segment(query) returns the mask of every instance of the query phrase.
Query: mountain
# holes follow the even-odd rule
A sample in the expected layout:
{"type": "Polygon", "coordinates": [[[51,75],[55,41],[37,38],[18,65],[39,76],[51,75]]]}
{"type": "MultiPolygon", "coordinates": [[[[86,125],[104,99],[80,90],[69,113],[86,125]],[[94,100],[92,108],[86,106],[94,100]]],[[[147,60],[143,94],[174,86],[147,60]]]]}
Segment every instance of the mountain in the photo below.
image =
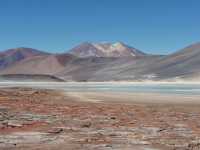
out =
{"type": "Polygon", "coordinates": [[[174,53],[169,55],[147,55],[139,51],[135,51],[131,50],[136,55],[125,55],[124,50],[122,55],[114,55],[111,53],[105,54],[103,50],[108,51],[112,44],[94,44],[89,43],[85,44],[82,44],[78,46],[81,50],[78,52],[85,51],[89,51],[88,49],[93,52],[96,48],[96,52],[95,56],[87,54],[87,52],[79,57],[75,56],[74,52],[79,50],[73,50],[69,53],[59,54],[46,54],[31,56],[21,60],[17,61],[1,70],[0,69],[0,74],[5,76],[4,78],[8,76],[13,78],[13,75],[17,75],[17,77],[22,74],[22,78],[32,75],[36,75],[35,79],[40,75],[47,75],[68,81],[120,81],[124,80],[129,81],[142,81],[149,80],[158,81],[163,80],[167,81],[186,80],[200,80],[200,43],[193,44],[174,53]],[[100,54],[99,49],[102,49],[100,54]]]}
{"type": "Polygon", "coordinates": [[[71,71],[66,71],[62,72],[63,78],[68,79],[71,77],[74,80],[98,81],[125,80],[143,81],[144,80],[166,80],[170,81],[181,80],[200,80],[200,43],[195,43],[180,50],[172,54],[165,56],[160,55],[155,56],[151,55],[146,55],[142,57],[134,58],[128,57],[130,58],[119,58],[106,62],[98,64],[99,63],[90,63],[90,65],[85,65],[82,61],[82,65],[78,69],[71,71]]]}
{"type": "Polygon", "coordinates": [[[144,53],[121,42],[113,43],[115,44],[109,43],[93,43],[85,42],[71,49],[69,52],[70,53],[78,57],[92,57],[90,56],[97,57],[125,57],[134,56],[132,57],[141,56],[145,56],[146,54],[144,53]]]}
{"type": "Polygon", "coordinates": [[[42,55],[47,55],[49,54],[35,49],[30,48],[26,48],[22,47],[20,48],[9,49],[1,52],[0,53],[0,69],[2,69],[17,62],[21,60],[35,56],[42,55]]]}
{"type": "Polygon", "coordinates": [[[70,54],[52,54],[50,55],[40,55],[28,58],[27,58],[16,63],[11,66],[8,67],[1,71],[0,74],[28,74],[28,75],[32,74],[39,75],[39,74],[46,75],[52,75],[58,72],[63,69],[64,69],[65,65],[69,63],[71,61],[76,58],[76,57],[70,54]]]}
{"type": "Polygon", "coordinates": [[[117,80],[115,81],[122,80],[140,80],[150,78],[150,76],[143,76],[143,72],[149,67],[159,60],[163,56],[147,56],[139,58],[127,57],[129,58],[123,57],[117,58],[101,57],[97,57],[79,58],[74,56],[70,57],[61,63],[60,58],[62,55],[58,56],[54,55],[48,56],[38,56],[26,59],[19,62],[1,71],[0,74],[8,75],[12,74],[33,75],[51,75],[67,81],[108,81],[117,80]]]}
{"type": "Polygon", "coordinates": [[[149,68],[148,70],[152,72],[157,76],[162,79],[163,78],[169,78],[167,79],[174,78],[183,78],[187,77],[188,78],[191,76],[199,76],[200,72],[200,65],[199,67],[200,61],[200,43],[196,43],[186,47],[179,51],[165,57],[157,62],[157,63],[150,67],[149,68]]]}

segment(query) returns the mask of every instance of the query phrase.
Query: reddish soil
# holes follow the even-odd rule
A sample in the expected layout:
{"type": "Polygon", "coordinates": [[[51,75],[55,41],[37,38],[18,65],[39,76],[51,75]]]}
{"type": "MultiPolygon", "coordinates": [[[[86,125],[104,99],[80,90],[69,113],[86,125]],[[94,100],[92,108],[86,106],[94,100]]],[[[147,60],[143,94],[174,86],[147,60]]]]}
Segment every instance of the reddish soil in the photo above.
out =
{"type": "Polygon", "coordinates": [[[138,104],[128,103],[124,104],[120,103],[99,102],[94,103],[90,102],[76,101],[58,91],[48,90],[42,90],[19,88],[14,88],[10,89],[0,89],[0,150],[10,150],[14,149],[19,150],[23,150],[27,149],[32,150],[52,150],[56,149],[63,150],[90,150],[94,149],[101,150],[109,150],[113,149],[120,150],[184,150],[200,150],[200,110],[198,105],[184,105],[180,106],[156,104],[138,104]]]}

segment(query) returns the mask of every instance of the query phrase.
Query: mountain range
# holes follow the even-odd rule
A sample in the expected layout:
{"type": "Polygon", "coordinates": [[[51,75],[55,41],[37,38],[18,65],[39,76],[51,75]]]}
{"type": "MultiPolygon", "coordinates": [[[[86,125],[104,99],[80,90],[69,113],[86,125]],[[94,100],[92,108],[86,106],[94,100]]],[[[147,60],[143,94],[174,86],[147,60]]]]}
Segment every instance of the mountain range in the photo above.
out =
{"type": "Polygon", "coordinates": [[[93,43],[85,42],[67,51],[66,53],[58,54],[47,53],[40,50],[29,48],[16,48],[7,50],[0,52],[0,80],[13,80],[36,79],[40,78],[49,80],[64,81],[148,81],[171,81],[184,80],[189,81],[193,80],[196,81],[200,79],[200,43],[193,44],[174,53],[169,55],[154,55],[145,53],[137,49],[120,42],[114,43],[93,43]]]}

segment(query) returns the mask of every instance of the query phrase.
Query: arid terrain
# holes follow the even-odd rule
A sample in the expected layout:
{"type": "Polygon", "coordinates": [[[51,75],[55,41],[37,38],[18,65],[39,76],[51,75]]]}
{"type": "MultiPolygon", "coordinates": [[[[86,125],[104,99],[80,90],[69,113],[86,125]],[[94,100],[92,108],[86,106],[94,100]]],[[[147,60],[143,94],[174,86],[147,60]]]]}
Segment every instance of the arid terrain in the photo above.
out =
{"type": "MultiPolygon", "coordinates": [[[[45,90],[41,90],[29,88],[5,88],[0,90],[0,149],[3,150],[75,150],[125,150],[200,150],[200,112],[198,98],[184,97],[181,104],[181,97],[177,96],[173,97],[168,96],[155,96],[156,101],[151,103],[144,100],[140,101],[142,98],[142,94],[134,96],[126,95],[126,93],[120,95],[111,93],[100,94],[96,93],[77,93],[73,92],[65,93],[61,91],[45,90]],[[168,100],[166,103],[159,102],[159,99],[168,100]],[[133,101],[138,98],[139,100],[133,101]]],[[[152,94],[150,99],[153,99],[152,94]]]]}

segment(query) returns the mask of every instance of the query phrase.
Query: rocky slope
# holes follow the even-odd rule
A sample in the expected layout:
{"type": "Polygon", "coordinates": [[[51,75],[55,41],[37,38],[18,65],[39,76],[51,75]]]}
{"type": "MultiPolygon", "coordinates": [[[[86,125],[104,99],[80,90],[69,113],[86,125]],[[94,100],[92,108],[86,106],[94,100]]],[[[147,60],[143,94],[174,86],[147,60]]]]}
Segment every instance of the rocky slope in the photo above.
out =
{"type": "Polygon", "coordinates": [[[156,74],[157,77],[162,78],[178,78],[176,79],[183,78],[190,78],[192,77],[199,78],[200,70],[200,65],[199,67],[200,61],[200,43],[195,43],[197,44],[193,44],[179,51],[167,56],[160,60],[155,64],[153,66],[149,67],[148,71],[153,73],[156,74]]]}

